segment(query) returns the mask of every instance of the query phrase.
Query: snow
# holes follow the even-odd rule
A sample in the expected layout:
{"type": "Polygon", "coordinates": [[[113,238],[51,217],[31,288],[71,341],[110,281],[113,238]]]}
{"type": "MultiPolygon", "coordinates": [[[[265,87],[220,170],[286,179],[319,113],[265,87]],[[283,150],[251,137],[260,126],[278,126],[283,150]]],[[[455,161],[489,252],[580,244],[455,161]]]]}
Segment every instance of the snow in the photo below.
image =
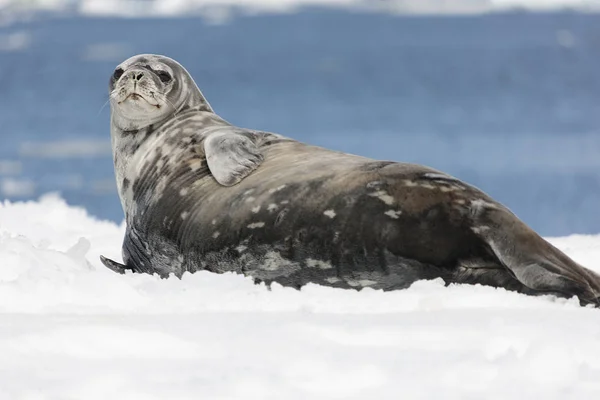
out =
{"type": "MultiPolygon", "coordinates": [[[[563,300],[552,296],[530,297],[488,287],[464,285],[444,287],[440,281],[420,281],[407,290],[385,293],[369,289],[358,292],[310,285],[299,291],[275,285],[271,291],[240,275],[201,273],[163,280],[151,275],[117,275],[100,265],[99,254],[119,260],[124,225],[94,219],[82,209],[69,206],[58,195],[47,195],[36,202],[0,204],[0,399],[307,399],[398,399],[531,398],[536,396],[548,399],[599,398],[600,386],[600,310],[580,307],[575,299],[563,300]]],[[[600,236],[572,236],[550,240],[580,263],[600,271],[600,236]]]]}
{"type": "Polygon", "coordinates": [[[26,0],[0,0],[0,9],[54,11],[75,11],[83,15],[137,17],[160,16],[184,16],[197,12],[217,21],[223,21],[229,18],[229,9],[233,7],[253,13],[260,12],[289,12],[304,7],[324,7],[342,9],[377,10],[403,14],[426,13],[477,13],[499,11],[516,8],[537,11],[553,10],[567,8],[585,11],[596,11],[600,9],[600,0],[402,0],[384,0],[380,1],[364,0],[26,0]]]}

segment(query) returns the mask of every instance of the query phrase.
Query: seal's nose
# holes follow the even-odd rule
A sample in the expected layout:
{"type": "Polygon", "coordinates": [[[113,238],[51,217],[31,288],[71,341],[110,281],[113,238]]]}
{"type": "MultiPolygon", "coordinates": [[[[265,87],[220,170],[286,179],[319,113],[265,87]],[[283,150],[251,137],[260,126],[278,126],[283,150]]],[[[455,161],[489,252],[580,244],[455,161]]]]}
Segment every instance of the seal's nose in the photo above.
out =
{"type": "Polygon", "coordinates": [[[142,80],[144,76],[144,72],[138,71],[132,71],[131,75],[131,79],[138,82],[142,80]]]}

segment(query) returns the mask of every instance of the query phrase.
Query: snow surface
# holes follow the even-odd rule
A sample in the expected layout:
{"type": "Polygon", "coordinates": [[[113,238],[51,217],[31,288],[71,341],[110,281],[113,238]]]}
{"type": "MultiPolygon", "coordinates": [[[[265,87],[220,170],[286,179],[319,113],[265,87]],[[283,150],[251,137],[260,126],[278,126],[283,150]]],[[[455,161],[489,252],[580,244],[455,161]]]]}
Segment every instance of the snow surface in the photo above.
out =
{"type": "MultiPolygon", "coordinates": [[[[444,287],[440,281],[419,281],[408,290],[386,293],[369,289],[360,292],[309,285],[300,291],[275,285],[271,291],[240,275],[201,273],[163,280],[151,275],[116,275],[102,266],[97,258],[101,254],[120,260],[120,245],[125,226],[94,219],[82,209],[69,206],[56,195],[47,195],[37,202],[0,204],[0,399],[372,399],[471,399],[542,398],[547,399],[600,398],[600,310],[580,307],[575,299],[565,300],[551,296],[529,297],[499,289],[469,285],[444,287]]],[[[582,264],[600,272],[600,236],[573,236],[550,240],[582,264]]]]}

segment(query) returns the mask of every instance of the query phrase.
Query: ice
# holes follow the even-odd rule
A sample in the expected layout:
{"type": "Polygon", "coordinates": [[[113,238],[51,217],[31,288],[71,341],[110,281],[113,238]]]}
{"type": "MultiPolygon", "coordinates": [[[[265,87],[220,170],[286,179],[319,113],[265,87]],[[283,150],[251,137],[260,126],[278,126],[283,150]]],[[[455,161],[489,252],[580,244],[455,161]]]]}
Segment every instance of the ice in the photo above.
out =
{"type": "Polygon", "coordinates": [[[217,20],[228,20],[228,9],[233,7],[248,12],[289,12],[304,7],[312,7],[316,6],[343,9],[364,9],[384,11],[403,14],[408,13],[477,13],[499,11],[510,9],[521,9],[539,11],[567,8],[585,11],[596,11],[600,9],[600,0],[408,0],[383,0],[379,1],[365,0],[32,0],[28,1],[18,0],[0,0],[0,10],[5,9],[10,10],[75,11],[83,15],[136,17],[159,16],[173,17],[190,15],[190,13],[199,13],[217,20]]]}
{"type": "MultiPolygon", "coordinates": [[[[16,33],[4,34],[0,34],[0,53],[2,52],[17,51],[22,50],[28,47],[31,41],[31,35],[26,32],[14,32],[16,33]]],[[[0,10],[2,9],[0,4],[0,10]]]]}
{"type": "Polygon", "coordinates": [[[31,196],[35,191],[35,183],[30,180],[24,179],[24,180],[9,178],[0,179],[0,195],[10,197],[31,196]]]}
{"type": "MultiPolygon", "coordinates": [[[[0,399],[283,399],[399,399],[530,398],[536,396],[547,399],[598,398],[600,388],[600,310],[580,307],[575,299],[558,299],[552,296],[530,297],[489,287],[462,285],[444,287],[441,281],[419,281],[407,290],[385,293],[367,288],[361,292],[308,285],[300,291],[274,285],[271,291],[240,275],[202,272],[164,280],[151,275],[118,275],[103,267],[97,258],[101,254],[119,260],[124,225],[94,219],[83,209],[70,206],[54,193],[34,202],[0,204],[0,399]]],[[[600,236],[572,236],[550,240],[580,263],[600,271],[600,236]]]]}
{"type": "Polygon", "coordinates": [[[25,141],[20,143],[19,154],[21,157],[44,158],[77,158],[104,157],[112,154],[110,140],[72,140],[60,140],[49,142],[39,142],[25,141]]]}

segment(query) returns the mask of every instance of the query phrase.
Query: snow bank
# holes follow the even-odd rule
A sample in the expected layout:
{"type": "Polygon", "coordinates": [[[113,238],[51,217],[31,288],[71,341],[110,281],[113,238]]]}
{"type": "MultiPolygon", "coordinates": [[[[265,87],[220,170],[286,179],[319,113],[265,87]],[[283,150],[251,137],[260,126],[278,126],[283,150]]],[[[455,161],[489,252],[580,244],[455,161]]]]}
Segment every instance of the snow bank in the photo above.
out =
{"type": "Polygon", "coordinates": [[[231,7],[248,12],[290,12],[302,7],[318,6],[332,8],[374,10],[398,13],[474,13],[500,11],[516,8],[536,11],[566,8],[588,11],[600,9],[600,0],[444,0],[385,0],[381,1],[365,0],[26,0],[0,0],[0,9],[12,10],[21,9],[47,11],[75,11],[84,15],[140,17],[149,16],[181,16],[196,12],[222,18],[231,7]]]}
{"type": "MultiPolygon", "coordinates": [[[[239,275],[201,273],[165,280],[146,275],[117,275],[104,268],[98,260],[99,253],[118,259],[124,227],[92,218],[82,209],[69,206],[52,194],[37,202],[0,204],[0,399],[245,399],[438,398],[478,398],[497,399],[542,396],[546,399],[597,398],[600,394],[600,310],[580,307],[574,299],[562,300],[549,296],[534,298],[487,287],[465,285],[445,288],[440,281],[419,282],[408,290],[386,293],[368,289],[359,292],[309,286],[300,291],[276,286],[269,290],[239,275]]],[[[600,271],[600,236],[573,236],[552,241],[584,265],[600,271]]]]}

